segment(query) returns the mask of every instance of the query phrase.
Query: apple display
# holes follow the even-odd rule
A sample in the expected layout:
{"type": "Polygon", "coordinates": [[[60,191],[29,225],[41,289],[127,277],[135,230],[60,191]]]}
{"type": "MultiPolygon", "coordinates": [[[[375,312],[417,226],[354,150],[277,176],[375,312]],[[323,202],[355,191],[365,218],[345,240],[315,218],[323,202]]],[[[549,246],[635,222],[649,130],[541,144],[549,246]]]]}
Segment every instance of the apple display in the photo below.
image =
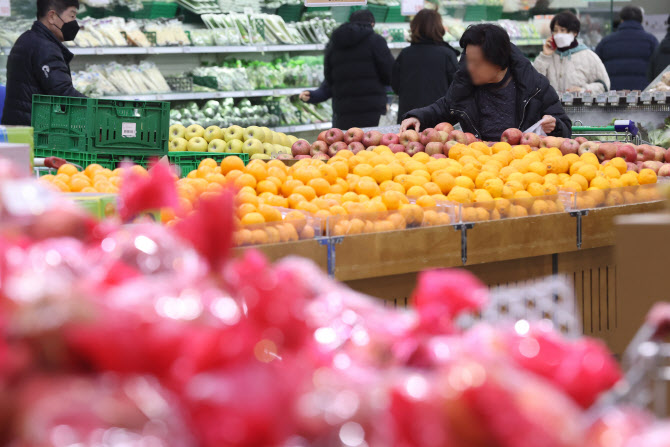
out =
{"type": "Polygon", "coordinates": [[[272,143],[263,143],[264,153],[267,155],[272,156],[276,156],[277,152],[277,150],[272,143]]]}
{"type": "Polygon", "coordinates": [[[437,154],[433,154],[432,157],[437,159],[438,158],[447,158],[445,154],[441,153],[437,154]]]}
{"type": "Polygon", "coordinates": [[[534,133],[530,132],[531,133],[525,133],[522,135],[520,144],[525,145],[536,148],[539,148],[541,144],[541,140],[540,136],[534,133]]]}
{"type": "Polygon", "coordinates": [[[244,129],[243,134],[243,138],[244,142],[253,139],[258,141],[262,143],[265,137],[265,132],[259,127],[255,126],[251,126],[244,129]]]}
{"type": "Polygon", "coordinates": [[[667,153],[666,149],[663,148],[658,146],[651,146],[655,152],[656,154],[654,160],[663,162],[665,159],[666,153],[667,153]]]}
{"type": "Polygon", "coordinates": [[[325,141],[329,146],[337,142],[342,142],[344,138],[344,134],[340,129],[334,128],[332,128],[327,131],[326,132],[325,137],[325,141]]]}
{"type": "Polygon", "coordinates": [[[399,137],[397,134],[391,133],[383,134],[380,144],[389,147],[393,144],[398,144],[399,142],[399,137]]]}
{"type": "Polygon", "coordinates": [[[596,154],[600,145],[598,142],[591,142],[587,141],[586,143],[582,143],[579,148],[578,153],[581,157],[584,153],[590,152],[596,154]]]}
{"type": "Polygon", "coordinates": [[[327,154],[331,157],[335,156],[339,151],[343,150],[347,150],[347,144],[342,141],[338,141],[329,146],[327,154]]]}
{"type": "Polygon", "coordinates": [[[354,127],[354,128],[349,129],[344,135],[344,137],[343,141],[348,145],[353,142],[362,142],[364,137],[364,132],[362,129],[354,127]]]}
{"type": "Polygon", "coordinates": [[[310,155],[311,147],[311,146],[308,141],[304,140],[298,140],[292,145],[291,150],[293,156],[304,155],[310,155]]]}
{"type": "Polygon", "coordinates": [[[243,149],[244,143],[240,140],[236,139],[228,142],[229,153],[243,153],[243,149]]]}
{"type": "Polygon", "coordinates": [[[318,160],[326,161],[330,159],[330,158],[327,154],[323,153],[320,152],[320,153],[313,155],[312,158],[318,160]]]}
{"type": "Polygon", "coordinates": [[[266,160],[271,160],[271,156],[268,155],[264,153],[260,153],[262,154],[254,154],[249,158],[252,160],[263,160],[268,161],[266,160]]]}
{"type": "Polygon", "coordinates": [[[194,152],[208,152],[208,144],[206,140],[202,137],[194,137],[188,141],[187,147],[187,151],[194,152]]]}
{"type": "Polygon", "coordinates": [[[575,139],[580,145],[588,141],[585,137],[576,137],[575,139]]]}
{"type": "Polygon", "coordinates": [[[347,147],[348,151],[349,150],[355,154],[357,154],[362,151],[366,150],[366,149],[363,143],[359,142],[351,142],[347,147]]]}
{"type": "Polygon", "coordinates": [[[664,163],[660,169],[659,170],[657,174],[662,177],[670,177],[670,164],[664,163]]]}
{"type": "Polygon", "coordinates": [[[377,146],[381,144],[381,140],[383,136],[381,132],[373,130],[374,131],[369,131],[365,133],[362,142],[365,147],[377,146]]]}
{"type": "Polygon", "coordinates": [[[169,144],[168,148],[170,152],[183,152],[187,150],[187,146],[188,142],[186,139],[182,138],[176,138],[169,142],[169,144]]]}
{"type": "Polygon", "coordinates": [[[400,144],[404,145],[406,147],[412,142],[419,142],[420,137],[418,133],[414,130],[413,129],[409,129],[400,134],[399,140],[400,144]]]}
{"type": "Polygon", "coordinates": [[[200,137],[201,139],[204,135],[205,129],[201,126],[197,124],[192,124],[186,128],[184,138],[188,140],[192,140],[191,139],[200,137]]]}
{"type": "Polygon", "coordinates": [[[516,145],[520,144],[522,139],[523,133],[520,129],[514,128],[510,128],[505,130],[502,134],[501,139],[502,142],[506,142],[512,145],[516,145]]]}
{"type": "Polygon", "coordinates": [[[573,154],[577,154],[579,149],[580,144],[575,140],[573,139],[564,139],[564,140],[559,148],[560,149],[562,154],[564,155],[573,154]]]}
{"type": "Polygon", "coordinates": [[[294,157],[290,154],[281,153],[283,154],[279,154],[276,158],[279,160],[292,160],[293,158],[294,157]]]}
{"type": "Polygon", "coordinates": [[[596,153],[599,160],[601,162],[615,158],[617,153],[617,148],[615,144],[611,143],[601,143],[596,153]]]}
{"type": "Polygon", "coordinates": [[[543,147],[552,148],[560,148],[562,144],[565,139],[560,137],[547,136],[547,137],[542,138],[542,142],[541,146],[543,147]]]}
{"type": "Polygon", "coordinates": [[[659,171],[663,164],[662,162],[654,161],[644,161],[642,165],[642,169],[650,169],[654,171],[657,175],[659,171]]]}
{"type": "Polygon", "coordinates": [[[223,139],[223,131],[217,126],[211,126],[206,129],[205,128],[204,136],[203,136],[208,143],[216,139],[220,139],[219,140],[223,139]]]}
{"type": "Polygon", "coordinates": [[[171,141],[178,138],[182,138],[183,139],[185,135],[186,129],[183,125],[179,124],[175,124],[169,127],[169,140],[171,141]]]}
{"type": "Polygon", "coordinates": [[[650,161],[654,161],[656,156],[656,152],[651,146],[642,144],[636,147],[636,151],[638,155],[638,160],[643,162],[650,161]]]}
{"type": "Polygon", "coordinates": [[[208,152],[220,153],[224,153],[228,151],[228,143],[221,139],[214,139],[209,142],[208,147],[208,152]]]}
{"type": "Polygon", "coordinates": [[[435,130],[439,131],[443,131],[447,133],[448,134],[453,130],[454,130],[453,126],[449,123],[445,122],[441,122],[443,123],[440,123],[435,126],[435,130]]]}
{"type": "Polygon", "coordinates": [[[632,162],[627,162],[627,170],[630,171],[639,172],[639,167],[636,163],[632,162]]]}
{"type": "Polygon", "coordinates": [[[666,162],[670,163],[670,150],[667,150],[665,154],[665,162],[666,162]]]}
{"type": "Polygon", "coordinates": [[[298,155],[294,157],[297,160],[306,159],[310,159],[313,158],[309,155],[298,155]]]}
{"type": "Polygon", "coordinates": [[[443,144],[440,142],[428,142],[425,146],[425,152],[429,155],[443,154],[443,144]]]}
{"type": "Polygon", "coordinates": [[[397,143],[395,144],[391,144],[388,146],[394,154],[395,153],[404,152],[406,147],[401,144],[397,143]]]}
{"type": "Polygon", "coordinates": [[[406,150],[406,154],[413,155],[419,152],[424,152],[424,146],[419,142],[410,142],[406,150]]]}
{"type": "Polygon", "coordinates": [[[328,145],[324,142],[319,140],[316,140],[312,145],[310,149],[310,154],[313,156],[317,154],[318,153],[327,153],[328,149],[328,145]]]}
{"type": "MultiPolygon", "coordinates": [[[[255,154],[264,154],[264,149],[263,144],[259,139],[252,138],[245,141],[243,145],[243,153],[249,154],[251,156],[255,154]]],[[[259,129],[261,132],[263,131],[259,129]]]]}
{"type": "Polygon", "coordinates": [[[466,144],[468,144],[468,145],[473,143],[479,141],[475,136],[474,134],[470,133],[465,133],[466,140],[466,144]]]}
{"type": "Polygon", "coordinates": [[[462,144],[466,144],[467,140],[465,133],[459,130],[452,130],[449,134],[449,139],[457,142],[462,144]]]}
{"type": "Polygon", "coordinates": [[[264,137],[261,141],[265,143],[272,143],[274,131],[266,127],[261,127],[261,129],[264,133],[264,137]]]}
{"type": "Polygon", "coordinates": [[[635,147],[629,144],[626,144],[619,146],[617,150],[616,157],[623,158],[626,162],[630,163],[634,163],[637,161],[638,157],[635,147]]]}
{"type": "Polygon", "coordinates": [[[438,131],[433,128],[428,128],[423,131],[420,135],[420,141],[422,145],[427,146],[428,143],[433,142],[441,142],[441,137],[438,131]]]}
{"type": "Polygon", "coordinates": [[[317,138],[318,140],[326,142],[326,135],[328,131],[327,131],[323,130],[325,131],[320,132],[317,138]]]}
{"type": "Polygon", "coordinates": [[[241,126],[233,125],[223,131],[223,138],[226,142],[230,143],[230,141],[234,140],[238,140],[242,141],[244,137],[243,134],[244,130],[241,126]]]}
{"type": "Polygon", "coordinates": [[[438,131],[438,132],[440,136],[440,142],[445,143],[449,140],[449,133],[446,131],[438,131]]]}

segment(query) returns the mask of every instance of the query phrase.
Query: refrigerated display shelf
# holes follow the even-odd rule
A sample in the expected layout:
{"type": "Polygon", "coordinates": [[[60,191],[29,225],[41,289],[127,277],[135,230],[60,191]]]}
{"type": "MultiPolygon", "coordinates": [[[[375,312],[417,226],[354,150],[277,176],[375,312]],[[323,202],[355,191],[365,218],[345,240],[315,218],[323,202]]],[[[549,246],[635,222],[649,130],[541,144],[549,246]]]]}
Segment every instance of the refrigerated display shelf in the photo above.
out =
{"type": "Polygon", "coordinates": [[[150,94],[128,95],[105,96],[103,99],[134,100],[143,101],[169,101],[192,100],[218,99],[227,98],[243,98],[297,95],[306,90],[318,88],[316,87],[304,87],[302,88],[268,89],[264,90],[240,91],[225,91],[203,92],[188,92],[168,93],[150,94]]]}
{"type": "Polygon", "coordinates": [[[287,126],[278,127],[271,129],[276,132],[289,133],[316,131],[326,130],[332,128],[332,122],[323,122],[325,123],[306,124],[287,126]]]}

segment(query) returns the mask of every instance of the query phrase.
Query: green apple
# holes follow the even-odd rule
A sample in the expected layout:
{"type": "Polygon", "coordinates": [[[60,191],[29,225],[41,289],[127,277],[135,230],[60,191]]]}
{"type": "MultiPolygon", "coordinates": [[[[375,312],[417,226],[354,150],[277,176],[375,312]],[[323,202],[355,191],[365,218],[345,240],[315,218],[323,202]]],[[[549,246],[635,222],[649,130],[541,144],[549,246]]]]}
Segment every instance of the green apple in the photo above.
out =
{"type": "Polygon", "coordinates": [[[271,158],[271,156],[266,154],[254,154],[249,158],[252,160],[257,160],[255,159],[264,160],[270,160],[271,158]]]}
{"type": "Polygon", "coordinates": [[[273,135],[275,132],[270,129],[266,127],[261,127],[265,134],[265,137],[263,141],[265,143],[273,143],[273,135]]]}
{"type": "Polygon", "coordinates": [[[240,154],[238,153],[243,153],[243,149],[244,143],[240,140],[235,139],[228,142],[228,152],[231,153],[235,153],[240,154]]]}
{"type": "Polygon", "coordinates": [[[220,153],[224,153],[228,151],[228,143],[221,139],[213,139],[213,140],[209,142],[208,148],[208,152],[220,153]]]}
{"type": "Polygon", "coordinates": [[[185,135],[184,138],[188,140],[190,140],[194,138],[201,138],[204,136],[205,130],[203,127],[197,124],[193,124],[193,125],[188,126],[185,131],[185,135]]]}
{"type": "Polygon", "coordinates": [[[297,140],[298,142],[298,138],[292,135],[288,135],[290,136],[287,136],[288,142],[288,144],[283,144],[284,146],[291,147],[297,140]]]}
{"type": "Polygon", "coordinates": [[[250,155],[259,154],[264,154],[264,149],[263,144],[260,140],[253,138],[246,140],[243,146],[243,152],[250,155]]]}
{"type": "Polygon", "coordinates": [[[223,131],[217,126],[211,126],[206,129],[205,128],[204,136],[203,136],[208,143],[214,140],[219,139],[219,140],[223,139],[223,131]]]}
{"type": "Polygon", "coordinates": [[[171,141],[175,139],[181,138],[183,139],[185,135],[186,128],[183,125],[179,124],[175,124],[169,127],[169,140],[171,141]]]}
{"type": "Polygon", "coordinates": [[[273,144],[273,147],[276,153],[279,154],[283,153],[284,147],[278,144],[273,144]]]}
{"type": "Polygon", "coordinates": [[[187,141],[187,150],[193,152],[208,152],[208,144],[206,140],[201,137],[195,137],[187,141]]]}
{"type": "Polygon", "coordinates": [[[244,137],[243,134],[244,130],[241,126],[233,125],[223,131],[223,137],[225,141],[229,143],[233,140],[237,140],[242,141],[244,137]]]}
{"type": "Polygon", "coordinates": [[[272,144],[279,145],[281,145],[282,141],[282,138],[281,133],[275,132],[273,132],[273,137],[272,144]]]}
{"type": "Polygon", "coordinates": [[[243,133],[243,139],[245,142],[251,139],[256,139],[262,143],[265,137],[265,132],[260,128],[256,126],[250,126],[245,129],[243,133]]]}
{"type": "Polygon", "coordinates": [[[169,144],[168,148],[169,152],[182,152],[187,150],[187,146],[188,142],[186,139],[182,138],[176,138],[169,142],[169,144]]]}
{"type": "Polygon", "coordinates": [[[264,148],[264,153],[271,156],[271,157],[277,154],[278,153],[276,148],[273,144],[269,143],[265,143],[263,144],[264,148]]]}

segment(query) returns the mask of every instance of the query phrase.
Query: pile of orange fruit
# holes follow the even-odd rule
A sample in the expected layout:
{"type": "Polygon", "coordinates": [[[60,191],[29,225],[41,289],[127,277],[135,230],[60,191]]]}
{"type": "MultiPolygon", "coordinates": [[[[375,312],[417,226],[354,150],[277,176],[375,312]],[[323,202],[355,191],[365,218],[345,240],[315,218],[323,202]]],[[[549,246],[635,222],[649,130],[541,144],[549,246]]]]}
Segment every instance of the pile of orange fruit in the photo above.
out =
{"type": "MultiPolygon", "coordinates": [[[[63,192],[82,193],[118,193],[122,182],[123,172],[123,168],[118,168],[112,171],[97,164],[88,165],[82,173],[77,167],[71,164],[64,164],[57,171],[55,175],[50,174],[42,176],[39,180],[53,189],[63,192]]],[[[138,165],[127,168],[133,170],[146,174],[146,169],[138,165]]]]}

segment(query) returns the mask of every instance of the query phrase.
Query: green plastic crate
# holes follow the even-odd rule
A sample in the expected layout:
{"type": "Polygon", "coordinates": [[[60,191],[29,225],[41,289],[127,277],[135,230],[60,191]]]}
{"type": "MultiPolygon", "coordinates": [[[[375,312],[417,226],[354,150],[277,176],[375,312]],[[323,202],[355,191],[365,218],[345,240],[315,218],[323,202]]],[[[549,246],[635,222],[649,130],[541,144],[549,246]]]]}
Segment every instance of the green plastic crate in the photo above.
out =
{"type": "Polygon", "coordinates": [[[403,16],[401,13],[401,6],[397,5],[398,6],[389,6],[389,8],[384,22],[391,23],[400,23],[405,22],[409,20],[409,16],[403,16]]]}
{"type": "Polygon", "coordinates": [[[174,165],[179,166],[181,171],[181,176],[184,177],[190,172],[197,169],[201,161],[206,158],[210,158],[215,160],[219,163],[225,158],[232,156],[236,156],[242,159],[245,165],[249,163],[249,154],[229,153],[194,152],[170,152],[168,155],[169,162],[174,165]]]}
{"type": "Polygon", "coordinates": [[[167,153],[169,134],[169,118],[170,106],[168,102],[134,101],[48,96],[43,95],[33,95],[32,124],[35,130],[35,147],[43,149],[76,150],[83,152],[100,152],[127,155],[150,155],[161,156],[167,153]]]}
{"type": "Polygon", "coordinates": [[[373,15],[375,19],[376,23],[382,23],[386,21],[386,17],[390,8],[387,6],[380,5],[368,4],[367,8],[373,15]]]}
{"type": "Polygon", "coordinates": [[[277,10],[277,14],[286,22],[295,22],[300,21],[304,8],[304,4],[299,4],[297,5],[281,5],[277,10]]]}
{"type": "Polygon", "coordinates": [[[124,161],[129,161],[147,167],[149,162],[157,157],[149,155],[115,154],[95,153],[89,153],[72,150],[54,150],[35,148],[35,157],[41,158],[52,157],[56,157],[61,158],[69,162],[80,166],[84,168],[89,165],[95,163],[111,170],[118,168],[124,161]]]}
{"type": "MultiPolygon", "coordinates": [[[[334,7],[330,8],[331,14],[334,20],[338,23],[344,23],[348,21],[350,16],[352,12],[351,7],[345,6],[334,7]]],[[[310,8],[309,10],[316,9],[314,8],[310,8]]]]}
{"type": "Polygon", "coordinates": [[[467,22],[472,22],[485,21],[487,18],[487,5],[467,5],[466,7],[465,16],[463,20],[467,22]]]}
{"type": "Polygon", "coordinates": [[[486,20],[489,21],[497,21],[501,19],[502,18],[503,6],[501,5],[487,5],[486,10],[486,20]]]}
{"type": "Polygon", "coordinates": [[[134,18],[141,19],[171,18],[176,17],[178,6],[176,2],[145,1],[143,1],[143,9],[133,13],[134,18]]]}

